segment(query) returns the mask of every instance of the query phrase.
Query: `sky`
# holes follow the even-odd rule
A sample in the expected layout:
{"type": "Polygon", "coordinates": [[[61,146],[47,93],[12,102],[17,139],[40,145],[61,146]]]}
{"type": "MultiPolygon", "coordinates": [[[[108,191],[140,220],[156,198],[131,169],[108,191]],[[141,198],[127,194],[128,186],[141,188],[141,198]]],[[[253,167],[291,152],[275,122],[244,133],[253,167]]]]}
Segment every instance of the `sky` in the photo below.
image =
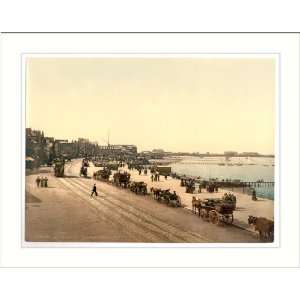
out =
{"type": "Polygon", "coordinates": [[[71,140],[83,137],[104,145],[110,132],[110,144],[136,144],[139,151],[150,150],[160,148],[166,151],[207,152],[220,153],[231,150],[240,152],[251,151],[266,154],[274,154],[275,102],[276,81],[275,76],[275,60],[271,58],[128,58],[88,58],[37,57],[26,59],[26,127],[43,130],[46,136],[71,140]]]}

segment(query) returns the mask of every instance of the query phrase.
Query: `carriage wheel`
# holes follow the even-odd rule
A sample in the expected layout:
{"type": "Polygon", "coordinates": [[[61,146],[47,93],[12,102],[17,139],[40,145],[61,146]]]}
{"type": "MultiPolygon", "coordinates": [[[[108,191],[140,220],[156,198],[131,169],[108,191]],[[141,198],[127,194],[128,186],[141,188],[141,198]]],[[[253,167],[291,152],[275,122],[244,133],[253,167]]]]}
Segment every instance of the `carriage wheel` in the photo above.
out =
{"type": "Polygon", "coordinates": [[[226,223],[231,224],[233,223],[234,217],[233,219],[233,214],[228,214],[230,215],[226,215],[226,223]]]}
{"type": "Polygon", "coordinates": [[[213,210],[209,212],[209,221],[213,224],[217,225],[219,222],[219,218],[218,213],[214,210],[213,210]]]}

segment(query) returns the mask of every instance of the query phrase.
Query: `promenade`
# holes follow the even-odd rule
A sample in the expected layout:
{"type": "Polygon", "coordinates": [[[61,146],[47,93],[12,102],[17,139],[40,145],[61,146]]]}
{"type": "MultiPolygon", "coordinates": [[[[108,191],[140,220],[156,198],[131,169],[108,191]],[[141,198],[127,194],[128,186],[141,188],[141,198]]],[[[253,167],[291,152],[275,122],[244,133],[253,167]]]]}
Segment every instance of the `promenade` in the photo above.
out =
{"type": "Polygon", "coordinates": [[[162,176],[160,176],[160,181],[156,182],[151,182],[151,175],[149,171],[147,175],[143,174],[139,175],[137,170],[128,170],[126,167],[122,169],[125,170],[131,174],[131,180],[138,181],[144,181],[148,185],[148,190],[152,187],[164,189],[169,189],[176,192],[180,197],[183,204],[186,208],[192,210],[192,197],[203,198],[221,198],[224,194],[229,192],[234,194],[237,198],[237,208],[234,212],[234,224],[242,227],[249,230],[253,230],[248,226],[248,216],[251,215],[256,216],[265,217],[269,219],[274,220],[274,201],[272,200],[257,197],[257,201],[253,201],[251,195],[246,194],[239,192],[228,190],[223,189],[219,189],[218,192],[210,193],[206,192],[206,189],[202,189],[202,192],[200,193],[189,194],[185,192],[185,187],[180,187],[180,180],[172,178],[168,176],[167,180],[162,176]]]}
{"type": "MultiPolygon", "coordinates": [[[[25,238],[27,242],[97,242],[106,243],[117,242],[124,243],[128,242],[143,243],[256,243],[261,242],[250,232],[231,226],[217,226],[203,220],[187,209],[169,207],[156,201],[149,195],[144,196],[135,194],[127,189],[120,188],[105,182],[93,180],[92,175],[96,168],[91,165],[88,169],[88,178],[80,177],[79,172],[82,160],[75,160],[65,164],[65,176],[60,178],[54,176],[52,167],[41,169],[39,174],[26,176],[25,238]],[[47,175],[49,188],[37,188],[35,181],[37,175],[47,175]],[[98,196],[91,197],[91,189],[95,182],[97,186],[98,196]]],[[[148,181],[150,187],[151,180],[149,176],[139,176],[136,172],[132,172],[132,179],[148,181]]],[[[169,186],[169,184],[178,185],[180,183],[170,179],[152,184],[169,186]]],[[[183,202],[188,204],[183,196],[183,202]]]]}

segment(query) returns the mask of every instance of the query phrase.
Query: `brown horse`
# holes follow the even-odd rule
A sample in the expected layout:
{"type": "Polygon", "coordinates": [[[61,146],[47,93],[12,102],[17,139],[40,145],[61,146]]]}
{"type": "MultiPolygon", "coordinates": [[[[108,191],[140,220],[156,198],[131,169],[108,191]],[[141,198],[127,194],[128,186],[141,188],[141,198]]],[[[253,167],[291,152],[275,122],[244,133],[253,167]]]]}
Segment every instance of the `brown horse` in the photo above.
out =
{"type": "Polygon", "coordinates": [[[254,229],[259,232],[259,238],[262,240],[273,241],[274,237],[274,221],[261,217],[249,216],[248,219],[248,224],[250,225],[254,225],[254,229]]]}
{"type": "Polygon", "coordinates": [[[200,216],[201,202],[201,200],[197,199],[194,195],[192,198],[192,205],[193,213],[197,214],[195,213],[197,213],[197,208],[198,210],[198,216],[200,216]]]}

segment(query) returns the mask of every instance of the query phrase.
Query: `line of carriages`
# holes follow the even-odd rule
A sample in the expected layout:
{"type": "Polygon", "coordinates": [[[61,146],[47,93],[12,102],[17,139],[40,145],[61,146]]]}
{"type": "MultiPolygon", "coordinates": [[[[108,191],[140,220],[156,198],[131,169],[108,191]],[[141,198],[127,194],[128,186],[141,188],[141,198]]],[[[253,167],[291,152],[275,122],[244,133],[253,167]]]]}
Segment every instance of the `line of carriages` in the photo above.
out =
{"type": "Polygon", "coordinates": [[[175,207],[180,207],[182,206],[180,197],[174,192],[170,192],[170,189],[164,190],[150,187],[150,193],[148,193],[147,184],[142,181],[131,181],[130,178],[131,174],[125,171],[123,172],[118,171],[114,173],[110,181],[110,176],[112,175],[112,171],[108,168],[104,168],[104,169],[94,172],[93,177],[96,180],[104,181],[105,182],[110,183],[118,187],[128,189],[134,193],[138,195],[150,195],[156,200],[161,203],[164,203],[170,206],[175,207]]]}
{"type": "MultiPolygon", "coordinates": [[[[231,193],[225,193],[222,198],[210,198],[200,199],[193,196],[192,201],[192,211],[204,220],[216,225],[225,224],[232,224],[234,220],[233,214],[236,209],[237,200],[235,195],[231,193]]],[[[112,180],[109,179],[113,172],[108,168],[104,168],[103,170],[99,170],[94,173],[93,177],[95,180],[99,180],[113,184],[118,187],[128,189],[133,192],[140,195],[149,195],[147,189],[147,184],[142,181],[130,181],[130,173],[117,171],[119,172],[114,173],[112,180]]],[[[259,238],[265,241],[272,242],[274,239],[274,221],[265,218],[249,216],[248,223],[254,226],[255,231],[259,231],[259,238]]],[[[175,207],[182,207],[181,199],[174,190],[173,194],[169,189],[163,189],[151,187],[150,190],[150,194],[156,201],[175,207]]]]}

